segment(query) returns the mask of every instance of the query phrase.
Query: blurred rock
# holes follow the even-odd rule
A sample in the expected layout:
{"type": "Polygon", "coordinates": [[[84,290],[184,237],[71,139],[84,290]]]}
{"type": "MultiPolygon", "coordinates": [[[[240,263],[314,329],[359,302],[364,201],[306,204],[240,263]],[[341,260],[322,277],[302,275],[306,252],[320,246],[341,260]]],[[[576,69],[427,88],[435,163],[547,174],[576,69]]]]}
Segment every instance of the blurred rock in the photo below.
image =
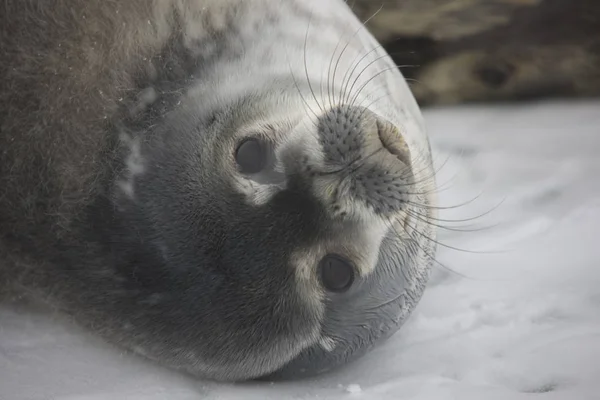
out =
{"type": "Polygon", "coordinates": [[[404,74],[410,80],[414,94],[422,105],[485,101],[509,101],[555,97],[583,97],[600,95],[600,0],[348,0],[349,5],[363,21],[369,19],[366,25],[400,65],[404,74]]]}

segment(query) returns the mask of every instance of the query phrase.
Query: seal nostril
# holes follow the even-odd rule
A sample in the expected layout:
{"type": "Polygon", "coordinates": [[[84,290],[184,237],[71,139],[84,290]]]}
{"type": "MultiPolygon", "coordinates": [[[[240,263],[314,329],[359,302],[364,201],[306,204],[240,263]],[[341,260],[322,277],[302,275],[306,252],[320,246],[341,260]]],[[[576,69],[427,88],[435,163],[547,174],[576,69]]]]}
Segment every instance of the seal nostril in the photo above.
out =
{"type": "Polygon", "coordinates": [[[354,280],[354,266],[346,259],[336,254],[328,254],[320,261],[319,266],[320,278],[323,285],[328,291],[335,292],[343,292],[349,289],[354,280]]]}
{"type": "MultiPolygon", "coordinates": [[[[406,143],[397,129],[397,128],[390,124],[377,121],[378,136],[384,148],[392,154],[396,156],[400,161],[409,166],[410,166],[410,152],[406,143]]],[[[385,171],[386,176],[389,172],[385,171]]]]}

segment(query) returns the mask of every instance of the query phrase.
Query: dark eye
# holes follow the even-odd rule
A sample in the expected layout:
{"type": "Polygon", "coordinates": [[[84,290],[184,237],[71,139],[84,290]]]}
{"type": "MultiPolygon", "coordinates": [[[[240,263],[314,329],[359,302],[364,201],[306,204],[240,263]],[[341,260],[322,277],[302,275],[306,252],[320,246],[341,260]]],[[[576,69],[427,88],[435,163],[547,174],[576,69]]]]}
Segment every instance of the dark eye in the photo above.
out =
{"type": "Polygon", "coordinates": [[[247,174],[252,174],[260,172],[264,168],[267,163],[267,146],[266,142],[257,138],[247,138],[240,143],[237,148],[235,154],[235,160],[238,165],[240,172],[247,174]]]}
{"type": "Polygon", "coordinates": [[[335,292],[343,292],[349,289],[354,280],[354,268],[352,264],[344,258],[335,254],[328,254],[323,258],[319,264],[320,276],[322,284],[328,291],[335,292]]]}

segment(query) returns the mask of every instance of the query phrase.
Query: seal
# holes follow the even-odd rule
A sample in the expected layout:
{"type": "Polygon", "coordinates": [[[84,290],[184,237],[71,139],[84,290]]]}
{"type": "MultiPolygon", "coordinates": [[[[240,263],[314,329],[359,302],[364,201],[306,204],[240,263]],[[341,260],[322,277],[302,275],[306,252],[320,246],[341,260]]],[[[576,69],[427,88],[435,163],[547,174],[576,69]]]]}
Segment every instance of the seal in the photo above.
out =
{"type": "Polygon", "coordinates": [[[342,0],[157,0],[105,1],[6,0],[0,8],[0,86],[0,279],[6,292],[17,292],[45,302],[104,340],[200,378],[229,381],[295,378],[324,372],[351,361],[399,329],[423,293],[435,249],[435,179],[425,126],[418,106],[398,68],[342,0]]]}

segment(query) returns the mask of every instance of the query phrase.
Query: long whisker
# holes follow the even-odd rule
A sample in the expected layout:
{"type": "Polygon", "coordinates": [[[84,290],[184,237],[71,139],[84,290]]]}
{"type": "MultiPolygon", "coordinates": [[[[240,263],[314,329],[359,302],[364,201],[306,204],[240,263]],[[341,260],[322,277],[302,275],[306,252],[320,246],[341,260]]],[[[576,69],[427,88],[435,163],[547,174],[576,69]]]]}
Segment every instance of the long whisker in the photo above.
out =
{"type": "MultiPolygon", "coordinates": [[[[420,165],[424,157],[429,157],[428,152],[424,151],[417,156],[413,158],[411,164],[415,165],[416,164],[420,165]]],[[[388,95],[382,95],[377,98],[373,101],[366,107],[364,107],[360,114],[358,119],[362,118],[365,112],[367,112],[370,108],[375,102],[380,100],[388,95]]],[[[430,167],[429,162],[427,162],[423,170],[419,171],[416,174],[415,171],[410,171],[414,175],[419,174],[430,167]]],[[[421,182],[417,181],[412,183],[413,185],[421,182]]],[[[362,107],[364,100],[360,103],[362,107]]],[[[425,179],[423,180],[430,179],[434,176],[425,179]]],[[[445,164],[449,158],[443,163],[445,164]]],[[[435,175],[438,171],[435,171],[434,174],[435,175]]]]}
{"type": "MultiPolygon", "coordinates": [[[[361,28],[360,26],[353,35],[347,42],[337,59],[334,70],[333,75],[332,89],[335,89],[335,79],[338,66],[342,56],[345,51],[351,42],[354,38],[361,30],[365,28],[366,23],[367,23],[379,13],[383,8],[384,4],[382,3],[380,7],[377,11],[361,24],[361,28]]],[[[335,93],[333,97],[333,98],[335,104],[335,93]]],[[[341,101],[341,96],[338,101],[338,102],[341,101]]]]}
{"type": "MultiPolygon", "coordinates": [[[[349,80],[344,89],[344,96],[346,101],[350,97],[355,84],[356,84],[361,75],[365,72],[367,68],[375,62],[382,58],[387,56],[383,55],[374,60],[362,69],[355,79],[351,87],[348,91],[346,97],[346,91],[349,80]]],[[[416,65],[392,64],[393,66],[386,69],[387,70],[393,70],[397,69],[401,70],[404,68],[410,68],[419,67],[416,65]]],[[[362,103],[371,96],[371,93],[375,93],[380,91],[380,85],[376,85],[374,90],[368,95],[363,100],[358,106],[362,106],[362,103]]],[[[368,108],[377,101],[384,97],[388,96],[386,95],[380,97],[375,101],[366,108],[368,108]]],[[[407,83],[412,79],[401,76],[407,83]]]]}
{"type": "MultiPolygon", "coordinates": [[[[358,66],[366,57],[374,51],[378,50],[377,49],[383,47],[380,45],[373,48],[362,56],[354,66],[351,70],[349,67],[343,77],[342,82],[343,91],[342,92],[342,97],[345,98],[346,90],[350,81],[350,79],[358,66]],[[348,78],[348,80],[345,84],[346,78],[348,78]],[[349,71],[351,73],[348,75],[349,71]]],[[[358,58],[358,54],[355,59],[358,58]]],[[[351,65],[355,62],[353,60],[353,62],[351,65]]]]}
{"type": "MultiPolygon", "coordinates": [[[[340,35],[340,38],[339,38],[333,51],[330,60],[327,71],[327,92],[329,103],[330,108],[333,108],[333,103],[331,98],[331,94],[332,90],[331,91],[330,87],[331,69],[335,55],[336,51],[337,51],[338,47],[342,41],[343,35],[340,35]]],[[[339,58],[338,61],[339,63],[339,58]]]]}
{"type": "MultiPolygon", "coordinates": [[[[446,230],[456,232],[478,232],[490,229],[490,227],[476,228],[465,228],[467,227],[457,228],[451,227],[435,223],[428,220],[428,216],[426,216],[417,212],[413,212],[413,211],[407,208],[406,213],[410,216],[417,219],[422,222],[435,227],[446,230]]],[[[497,226],[498,224],[493,225],[497,226]]]]}
{"type": "MultiPolygon", "coordinates": [[[[445,166],[453,155],[449,154],[443,162],[443,163],[436,168],[431,175],[419,180],[410,182],[409,184],[397,185],[398,187],[405,186],[403,187],[415,186],[425,182],[436,177],[439,173],[445,166]]],[[[442,222],[462,222],[471,221],[482,217],[488,214],[501,205],[503,203],[500,203],[487,212],[475,217],[461,220],[437,219],[434,217],[432,218],[442,222]]],[[[425,195],[436,192],[441,192],[441,186],[437,186],[437,188],[429,191],[417,193],[408,193],[406,194],[421,195],[425,195]]],[[[418,165],[420,164],[417,159],[413,159],[412,165],[418,165]]],[[[458,174],[457,172],[449,181],[443,184],[445,185],[452,181],[458,174]]],[[[461,158],[464,150],[463,148],[457,156],[461,158]]],[[[429,164],[420,171],[416,175],[425,170],[429,168],[429,164]]],[[[420,156],[424,155],[427,152],[423,152],[420,156]]],[[[448,208],[454,208],[453,206],[448,208]]],[[[465,203],[468,204],[469,202],[465,203]]]]}
{"type": "MultiPolygon", "coordinates": [[[[310,116],[308,114],[308,109],[318,120],[318,116],[309,104],[302,93],[294,74],[288,57],[288,66],[297,91],[301,98],[305,106],[304,108],[307,116],[310,120],[310,116]]],[[[287,58],[287,54],[286,52],[286,56],[287,58]]]]}
{"type": "MultiPolygon", "coordinates": [[[[432,262],[437,264],[444,269],[465,279],[469,279],[468,277],[446,266],[437,260],[436,257],[421,246],[418,240],[413,237],[406,229],[402,226],[402,228],[407,235],[411,238],[413,242],[432,262]]],[[[389,228],[395,233],[397,237],[403,237],[396,228],[393,223],[390,223],[389,228]]]]}
{"type": "MultiPolygon", "coordinates": [[[[505,199],[502,199],[500,202],[487,211],[481,214],[472,217],[461,219],[455,219],[457,220],[449,219],[444,219],[436,217],[428,217],[428,218],[441,222],[459,223],[473,221],[481,218],[486,216],[490,214],[497,209],[504,203],[505,199]]],[[[423,216],[425,216],[422,214],[418,214],[423,216]]],[[[414,210],[411,212],[415,212],[414,210]]]]}
{"type": "Polygon", "coordinates": [[[481,192],[480,194],[476,196],[472,199],[463,203],[453,206],[443,206],[445,207],[427,205],[416,203],[405,199],[399,198],[395,199],[397,200],[405,202],[407,204],[422,208],[438,210],[445,210],[456,209],[462,207],[471,203],[478,199],[482,194],[481,192]]]}
{"type": "Polygon", "coordinates": [[[405,291],[401,291],[398,295],[390,299],[378,304],[364,309],[366,311],[374,311],[386,306],[395,302],[407,293],[403,292],[405,291]]]}
{"type": "MultiPolygon", "coordinates": [[[[451,155],[448,155],[447,159],[443,163],[436,171],[434,168],[432,175],[417,181],[412,181],[408,184],[398,185],[398,187],[403,186],[414,186],[429,180],[433,180],[449,160],[451,155]]],[[[418,171],[411,170],[410,167],[405,173],[400,176],[406,178],[409,173],[416,176],[420,175],[424,171],[430,168],[430,162],[425,162],[425,165],[422,170],[418,171]]],[[[423,160],[422,159],[427,156],[427,151],[423,151],[416,157],[414,157],[411,163],[413,165],[421,165],[423,160]]],[[[370,105],[361,111],[361,116],[368,108],[372,105],[370,105]]],[[[380,96],[376,101],[385,96],[380,96]]]]}
{"type": "Polygon", "coordinates": [[[380,75],[391,70],[393,70],[397,67],[393,67],[385,68],[381,70],[374,75],[365,82],[359,89],[352,99],[351,103],[349,104],[353,105],[360,94],[365,87],[376,78],[380,75]]]}
{"type": "MultiPolygon", "coordinates": [[[[437,169],[433,169],[431,175],[426,176],[419,180],[413,180],[408,183],[404,184],[395,184],[399,187],[409,187],[419,185],[425,183],[433,183],[439,173],[449,160],[450,160],[451,154],[446,159],[437,169]]],[[[411,172],[413,176],[418,176],[422,173],[430,168],[432,166],[427,163],[418,171],[407,171],[407,174],[411,172]]],[[[422,163],[416,159],[411,163],[414,165],[422,163]]],[[[426,152],[422,152],[420,157],[425,157],[426,152]]]]}
{"type": "Polygon", "coordinates": [[[365,157],[359,157],[355,159],[340,169],[326,172],[323,172],[319,175],[326,176],[336,174],[346,171],[347,169],[351,169],[351,172],[354,172],[362,167],[366,161],[381,151],[381,149],[378,149],[373,152],[365,157]],[[358,166],[355,164],[363,162],[358,166]]]}
{"type": "Polygon", "coordinates": [[[493,254],[499,252],[481,251],[476,251],[458,248],[458,247],[448,245],[440,242],[426,235],[418,230],[416,226],[413,226],[408,223],[404,224],[413,230],[412,231],[417,233],[426,240],[436,243],[436,244],[449,249],[461,252],[473,254],[493,254]]]}
{"type": "MultiPolygon", "coordinates": [[[[362,159],[364,160],[359,160],[363,162],[351,169],[350,173],[356,172],[356,171],[364,166],[367,160],[367,158],[362,159]]],[[[369,157],[373,156],[381,151],[383,151],[383,148],[379,148],[369,156],[369,157]]]]}
{"type": "MultiPolygon", "coordinates": [[[[353,82],[348,91],[347,96],[348,98],[345,97],[344,100],[347,101],[351,95],[354,88],[356,84],[364,72],[372,65],[378,61],[384,58],[388,57],[387,54],[383,54],[370,62],[364,67],[356,77],[353,82]]],[[[390,67],[386,69],[387,71],[392,70],[405,68],[414,67],[413,65],[401,65],[393,64],[393,67],[390,67]]]]}
{"type": "Polygon", "coordinates": [[[315,94],[311,84],[310,81],[306,60],[306,53],[308,34],[313,14],[312,13],[312,9],[311,12],[307,26],[305,36],[303,49],[304,53],[303,58],[304,68],[308,85],[313,97],[313,98],[318,106],[323,113],[325,111],[318,101],[315,94]]]}

